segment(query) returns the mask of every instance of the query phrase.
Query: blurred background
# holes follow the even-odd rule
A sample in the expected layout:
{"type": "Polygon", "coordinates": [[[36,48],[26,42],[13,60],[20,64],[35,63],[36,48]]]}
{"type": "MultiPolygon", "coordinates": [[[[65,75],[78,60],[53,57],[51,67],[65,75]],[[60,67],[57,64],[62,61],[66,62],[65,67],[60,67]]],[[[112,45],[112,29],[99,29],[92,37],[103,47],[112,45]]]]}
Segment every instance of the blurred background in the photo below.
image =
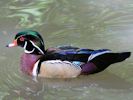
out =
{"type": "Polygon", "coordinates": [[[88,76],[81,76],[77,78],[73,79],[50,79],[38,78],[38,82],[36,82],[29,76],[23,74],[19,69],[19,58],[23,52],[23,48],[7,48],[4,46],[12,41],[16,32],[28,29],[37,30],[43,37],[45,42],[46,48],[54,46],[63,45],[70,45],[92,49],[96,49],[107,48],[112,50],[116,52],[121,51],[133,51],[133,45],[132,47],[133,39],[133,0],[1,0],[0,3],[0,100],[19,100],[133,100],[133,58],[132,56],[124,62],[112,65],[107,69],[100,73],[88,76]]]}

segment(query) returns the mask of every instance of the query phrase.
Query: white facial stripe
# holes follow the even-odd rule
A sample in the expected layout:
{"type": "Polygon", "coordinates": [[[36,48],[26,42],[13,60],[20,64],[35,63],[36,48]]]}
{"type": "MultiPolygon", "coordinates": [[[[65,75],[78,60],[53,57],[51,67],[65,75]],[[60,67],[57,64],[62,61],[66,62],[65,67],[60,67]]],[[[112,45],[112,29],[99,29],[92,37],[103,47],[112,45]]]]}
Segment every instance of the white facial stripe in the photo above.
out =
{"type": "Polygon", "coordinates": [[[34,47],[36,47],[43,55],[44,53],[38,46],[34,44],[34,41],[33,43],[30,39],[30,41],[34,47]]]}
{"type": "Polygon", "coordinates": [[[23,49],[24,47],[24,52],[27,53],[33,53],[35,49],[34,47],[33,50],[30,51],[26,50],[27,42],[26,40],[24,45],[23,49]]]}
{"type": "MultiPolygon", "coordinates": [[[[25,35],[20,35],[20,36],[16,38],[16,40],[21,37],[27,36],[25,35]]],[[[41,40],[41,43],[44,45],[43,41],[41,40]]],[[[37,37],[38,38],[40,39],[41,38],[37,37]]]]}
{"type": "Polygon", "coordinates": [[[27,42],[26,40],[23,48],[26,50],[27,42]]]}
{"type": "Polygon", "coordinates": [[[25,36],[27,35],[20,35],[20,36],[16,38],[16,40],[21,37],[25,36]]]}
{"type": "MultiPolygon", "coordinates": [[[[30,39],[30,41],[34,47],[36,47],[43,55],[44,53],[38,46],[34,44],[34,41],[33,43],[30,39]]],[[[33,52],[35,48],[31,51],[26,50],[27,42],[26,40],[25,43],[24,48],[25,52],[29,53],[27,52],[31,53],[30,52],[32,53],[33,52]]],[[[18,37],[17,38],[16,40],[21,37],[23,36],[27,36],[26,35],[22,35],[18,37]]],[[[44,45],[43,41],[40,42],[44,45]]]]}

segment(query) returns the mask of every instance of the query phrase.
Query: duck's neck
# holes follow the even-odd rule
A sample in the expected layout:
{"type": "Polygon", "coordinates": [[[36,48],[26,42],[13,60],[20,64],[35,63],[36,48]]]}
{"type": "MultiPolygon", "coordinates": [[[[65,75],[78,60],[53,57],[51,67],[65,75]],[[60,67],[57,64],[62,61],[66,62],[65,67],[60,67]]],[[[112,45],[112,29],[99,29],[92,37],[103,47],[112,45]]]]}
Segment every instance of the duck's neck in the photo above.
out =
{"type": "Polygon", "coordinates": [[[32,71],[35,63],[36,63],[38,59],[42,57],[42,55],[38,55],[25,53],[23,54],[22,54],[20,63],[21,69],[21,71],[27,74],[32,75],[32,71]]]}

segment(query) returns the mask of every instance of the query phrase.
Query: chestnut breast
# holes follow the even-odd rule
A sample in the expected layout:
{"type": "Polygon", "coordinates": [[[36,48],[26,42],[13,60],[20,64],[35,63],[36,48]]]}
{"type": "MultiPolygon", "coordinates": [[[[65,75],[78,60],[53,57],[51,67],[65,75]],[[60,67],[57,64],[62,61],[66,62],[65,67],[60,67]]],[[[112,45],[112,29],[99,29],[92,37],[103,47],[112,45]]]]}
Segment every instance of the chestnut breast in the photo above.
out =
{"type": "Polygon", "coordinates": [[[41,56],[42,55],[37,55],[25,53],[23,54],[22,54],[20,63],[21,71],[27,74],[32,75],[32,72],[34,65],[41,56]]]}

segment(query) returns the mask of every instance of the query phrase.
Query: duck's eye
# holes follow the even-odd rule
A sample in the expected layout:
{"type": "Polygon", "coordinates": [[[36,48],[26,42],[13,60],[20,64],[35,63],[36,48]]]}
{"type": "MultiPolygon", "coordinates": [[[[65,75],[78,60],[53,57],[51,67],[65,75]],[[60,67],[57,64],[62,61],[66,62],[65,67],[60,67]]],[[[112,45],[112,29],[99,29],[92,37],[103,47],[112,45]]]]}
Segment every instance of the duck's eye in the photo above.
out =
{"type": "Polygon", "coordinates": [[[22,35],[19,40],[22,41],[26,40],[25,39],[22,35]]]}

